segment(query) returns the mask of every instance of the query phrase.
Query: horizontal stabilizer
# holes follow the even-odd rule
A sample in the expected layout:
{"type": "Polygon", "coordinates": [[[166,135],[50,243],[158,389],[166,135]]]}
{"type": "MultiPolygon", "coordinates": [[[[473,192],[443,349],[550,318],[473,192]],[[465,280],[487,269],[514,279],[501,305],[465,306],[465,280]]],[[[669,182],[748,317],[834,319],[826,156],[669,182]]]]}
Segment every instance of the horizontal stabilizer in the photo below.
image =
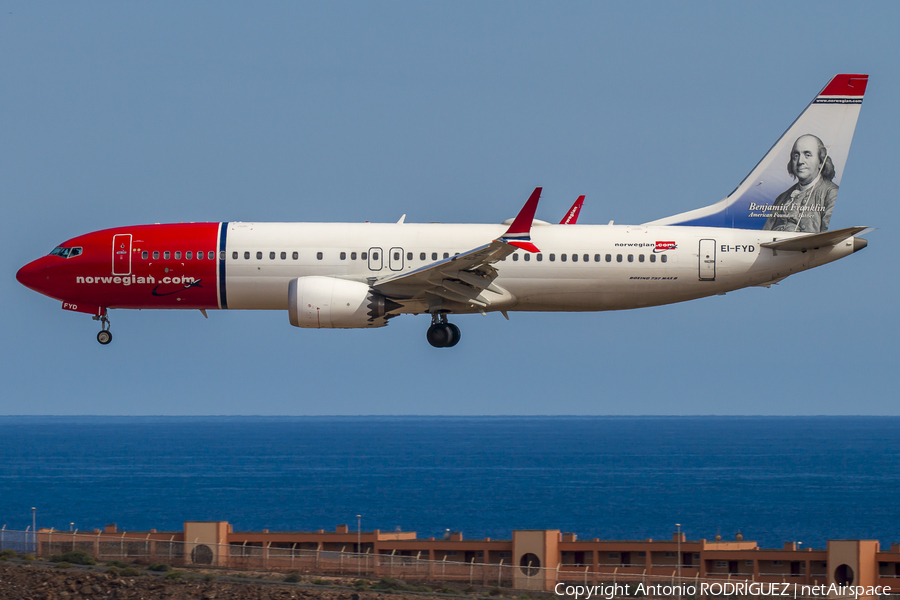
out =
{"type": "Polygon", "coordinates": [[[868,227],[851,227],[838,230],[803,236],[760,244],[761,247],[768,248],[773,250],[790,251],[804,251],[817,248],[833,246],[866,230],[868,227]]]}

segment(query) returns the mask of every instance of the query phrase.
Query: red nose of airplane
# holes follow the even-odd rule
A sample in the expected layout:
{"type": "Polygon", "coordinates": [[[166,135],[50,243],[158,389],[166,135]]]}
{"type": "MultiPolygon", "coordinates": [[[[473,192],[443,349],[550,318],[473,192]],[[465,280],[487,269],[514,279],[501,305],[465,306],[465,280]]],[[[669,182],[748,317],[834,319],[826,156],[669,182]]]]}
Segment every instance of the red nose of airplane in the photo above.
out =
{"type": "Polygon", "coordinates": [[[44,257],[26,264],[17,272],[16,277],[17,281],[23,285],[31,289],[39,292],[43,292],[42,287],[46,287],[49,278],[46,267],[44,263],[44,257]]]}

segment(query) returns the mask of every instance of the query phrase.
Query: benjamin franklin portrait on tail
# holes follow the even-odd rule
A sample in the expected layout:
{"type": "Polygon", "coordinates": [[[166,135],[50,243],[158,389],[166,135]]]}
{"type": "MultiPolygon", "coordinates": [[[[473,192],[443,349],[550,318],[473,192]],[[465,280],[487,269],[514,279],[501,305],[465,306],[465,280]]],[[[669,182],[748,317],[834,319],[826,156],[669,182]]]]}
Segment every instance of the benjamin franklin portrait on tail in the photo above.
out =
{"type": "Polygon", "coordinates": [[[827,231],[839,188],[833,181],[835,174],[835,168],[821,139],[811,133],[798,137],[793,146],[787,168],[788,173],[798,181],[778,196],[773,205],[772,211],[763,228],[765,230],[816,233],[827,231]]]}

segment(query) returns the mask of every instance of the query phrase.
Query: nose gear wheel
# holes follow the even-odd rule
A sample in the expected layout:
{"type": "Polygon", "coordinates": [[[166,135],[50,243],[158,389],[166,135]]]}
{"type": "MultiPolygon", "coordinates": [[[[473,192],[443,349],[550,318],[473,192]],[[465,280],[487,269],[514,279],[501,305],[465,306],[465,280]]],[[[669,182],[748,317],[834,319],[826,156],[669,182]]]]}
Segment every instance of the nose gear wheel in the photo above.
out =
{"type": "Polygon", "coordinates": [[[102,345],[108,345],[112,340],[112,335],[110,331],[110,321],[105,311],[102,315],[92,317],[93,320],[101,322],[101,331],[97,335],[98,342],[102,345]]]}

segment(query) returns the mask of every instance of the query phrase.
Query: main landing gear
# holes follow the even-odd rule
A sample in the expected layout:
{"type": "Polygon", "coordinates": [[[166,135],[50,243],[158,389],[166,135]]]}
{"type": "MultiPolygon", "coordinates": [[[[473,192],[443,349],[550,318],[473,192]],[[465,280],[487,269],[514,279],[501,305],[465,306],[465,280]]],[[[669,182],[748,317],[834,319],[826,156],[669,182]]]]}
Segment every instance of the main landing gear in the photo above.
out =
{"type": "Polygon", "coordinates": [[[461,336],[460,329],[455,325],[448,322],[446,314],[440,314],[432,313],[432,323],[427,332],[426,336],[428,341],[433,347],[439,348],[454,347],[459,341],[461,336]]]}
{"type": "Polygon", "coordinates": [[[102,322],[101,323],[102,330],[97,334],[97,341],[102,345],[108,345],[112,340],[112,335],[110,331],[110,323],[106,311],[101,315],[92,317],[93,320],[102,322]]]}

